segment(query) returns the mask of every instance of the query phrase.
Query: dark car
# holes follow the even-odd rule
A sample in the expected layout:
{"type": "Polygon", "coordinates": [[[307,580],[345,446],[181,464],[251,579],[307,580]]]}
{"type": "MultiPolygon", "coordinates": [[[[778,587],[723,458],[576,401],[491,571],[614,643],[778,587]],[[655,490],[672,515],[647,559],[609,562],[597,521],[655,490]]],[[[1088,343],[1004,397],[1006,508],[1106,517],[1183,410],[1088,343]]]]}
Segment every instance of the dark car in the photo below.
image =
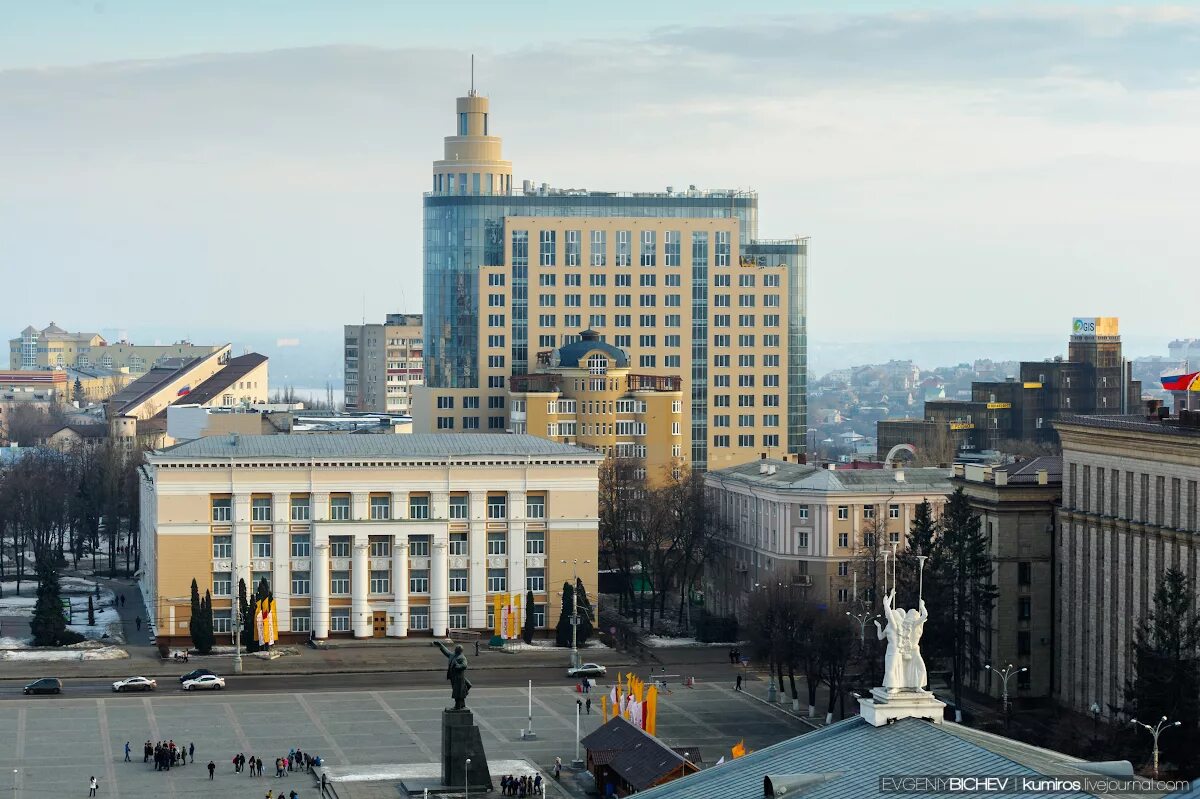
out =
{"type": "Polygon", "coordinates": [[[179,679],[180,684],[190,680],[193,680],[205,675],[215,675],[215,672],[205,668],[199,668],[191,671],[180,676],[179,679]]]}
{"type": "Polygon", "coordinates": [[[32,694],[60,694],[62,690],[62,681],[57,678],[41,678],[24,686],[23,693],[27,695],[32,694]]]}

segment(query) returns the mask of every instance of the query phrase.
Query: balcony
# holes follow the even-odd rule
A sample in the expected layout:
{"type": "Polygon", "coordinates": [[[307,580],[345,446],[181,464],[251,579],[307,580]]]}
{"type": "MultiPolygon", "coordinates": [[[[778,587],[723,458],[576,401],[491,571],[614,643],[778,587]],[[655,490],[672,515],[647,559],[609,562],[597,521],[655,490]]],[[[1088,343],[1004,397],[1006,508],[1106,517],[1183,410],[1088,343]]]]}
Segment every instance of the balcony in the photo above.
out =
{"type": "Polygon", "coordinates": [[[681,378],[676,376],[651,375],[647,374],[631,374],[626,376],[626,390],[635,391],[677,392],[681,390],[681,378]]]}
{"type": "Polygon", "coordinates": [[[513,375],[510,379],[510,392],[515,393],[525,393],[529,392],[540,393],[561,393],[562,376],[555,374],[536,373],[523,375],[513,375]]]}

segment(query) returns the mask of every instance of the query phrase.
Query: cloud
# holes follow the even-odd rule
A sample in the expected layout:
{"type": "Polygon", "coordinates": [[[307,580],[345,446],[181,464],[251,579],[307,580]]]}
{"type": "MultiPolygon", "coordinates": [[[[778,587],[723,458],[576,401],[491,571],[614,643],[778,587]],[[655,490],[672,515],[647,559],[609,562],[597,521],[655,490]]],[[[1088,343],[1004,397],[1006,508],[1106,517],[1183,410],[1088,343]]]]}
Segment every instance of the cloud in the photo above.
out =
{"type": "MultiPolygon", "coordinates": [[[[1091,11],[1057,9],[1037,12],[784,17],[722,27],[668,27],[625,38],[563,40],[480,55],[479,81],[518,177],[563,186],[648,190],[670,185],[751,186],[760,192],[762,235],[811,234],[811,338],[977,332],[973,303],[987,299],[988,324],[1011,325],[991,309],[1006,308],[1033,327],[1056,331],[1071,313],[1115,313],[1131,326],[1171,335],[1165,320],[1192,317],[1185,290],[1148,302],[1122,284],[1153,269],[1198,288],[1184,233],[1197,202],[1200,86],[1194,61],[1200,18],[1186,9],[1091,11]],[[889,312],[872,307],[886,295],[889,312]]],[[[345,321],[395,310],[404,294],[412,311],[420,279],[420,195],[453,122],[453,98],[464,91],[465,50],[333,46],[0,72],[0,175],[0,270],[28,321],[65,320],[72,326],[173,326],[194,313],[212,324],[264,331],[326,325],[334,336],[345,321]],[[48,293],[42,276],[66,272],[72,278],[48,293]]]]}

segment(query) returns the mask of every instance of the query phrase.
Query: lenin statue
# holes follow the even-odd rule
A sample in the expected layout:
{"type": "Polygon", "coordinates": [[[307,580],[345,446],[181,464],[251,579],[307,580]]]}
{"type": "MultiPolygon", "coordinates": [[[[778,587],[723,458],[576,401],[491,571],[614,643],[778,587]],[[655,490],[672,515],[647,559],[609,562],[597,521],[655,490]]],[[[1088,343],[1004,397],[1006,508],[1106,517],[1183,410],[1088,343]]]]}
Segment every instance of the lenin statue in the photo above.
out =
{"type": "Polygon", "coordinates": [[[464,655],[462,646],[457,644],[452,652],[438,640],[432,643],[438,647],[448,660],[447,679],[451,682],[452,696],[455,702],[453,710],[466,710],[465,700],[472,686],[471,682],[466,678],[467,661],[464,655]]]}

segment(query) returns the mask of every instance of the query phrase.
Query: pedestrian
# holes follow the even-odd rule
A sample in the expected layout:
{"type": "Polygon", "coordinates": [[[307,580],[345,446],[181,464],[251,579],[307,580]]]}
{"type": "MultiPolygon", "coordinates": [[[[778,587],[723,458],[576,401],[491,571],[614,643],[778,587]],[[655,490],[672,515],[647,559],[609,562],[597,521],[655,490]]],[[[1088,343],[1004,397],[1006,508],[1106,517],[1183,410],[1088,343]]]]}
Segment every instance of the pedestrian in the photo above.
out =
{"type": "Polygon", "coordinates": [[[554,770],[554,776],[556,780],[560,779],[561,770],[562,766],[561,757],[556,756],[555,758],[553,772],[554,770]]]}
{"type": "Polygon", "coordinates": [[[272,799],[273,793],[272,789],[268,789],[265,795],[265,799],[272,799]]]}
{"type": "Polygon", "coordinates": [[[124,762],[131,762],[131,742],[127,741],[124,748],[124,762]]]}
{"type": "Polygon", "coordinates": [[[250,777],[255,777],[255,760],[253,754],[243,762],[248,766],[247,770],[250,777]]]}
{"type": "Polygon", "coordinates": [[[194,752],[195,748],[194,746],[194,742],[189,742],[188,753],[189,758],[191,758],[194,764],[194,752]]]}
{"type": "Polygon", "coordinates": [[[136,628],[139,632],[141,628],[141,622],[140,615],[135,617],[135,622],[136,628]]]}
{"type": "Polygon", "coordinates": [[[124,607],[125,603],[126,603],[126,599],[124,594],[121,594],[120,599],[121,606],[124,607]]]}
{"type": "Polygon", "coordinates": [[[586,714],[590,715],[592,703],[590,696],[586,701],[585,706],[586,710],[586,714]]]}
{"type": "Polygon", "coordinates": [[[209,775],[210,781],[214,779],[214,776],[216,768],[216,764],[211,759],[207,766],[208,771],[209,775]]]}
{"type": "Polygon", "coordinates": [[[144,745],[143,754],[143,761],[144,763],[148,762],[153,753],[153,747],[151,741],[147,740],[144,745]]]}
{"type": "Polygon", "coordinates": [[[296,791],[292,789],[289,795],[289,799],[298,799],[298,795],[296,791]]]}
{"type": "Polygon", "coordinates": [[[743,677],[740,673],[736,676],[735,691],[741,691],[742,689],[743,677]]]}
{"type": "Polygon", "coordinates": [[[90,779],[89,790],[89,797],[97,797],[98,782],[96,777],[92,776],[90,779]]]}
{"type": "Polygon", "coordinates": [[[474,643],[475,655],[477,657],[479,656],[480,652],[480,645],[478,640],[477,639],[474,643]]]}

